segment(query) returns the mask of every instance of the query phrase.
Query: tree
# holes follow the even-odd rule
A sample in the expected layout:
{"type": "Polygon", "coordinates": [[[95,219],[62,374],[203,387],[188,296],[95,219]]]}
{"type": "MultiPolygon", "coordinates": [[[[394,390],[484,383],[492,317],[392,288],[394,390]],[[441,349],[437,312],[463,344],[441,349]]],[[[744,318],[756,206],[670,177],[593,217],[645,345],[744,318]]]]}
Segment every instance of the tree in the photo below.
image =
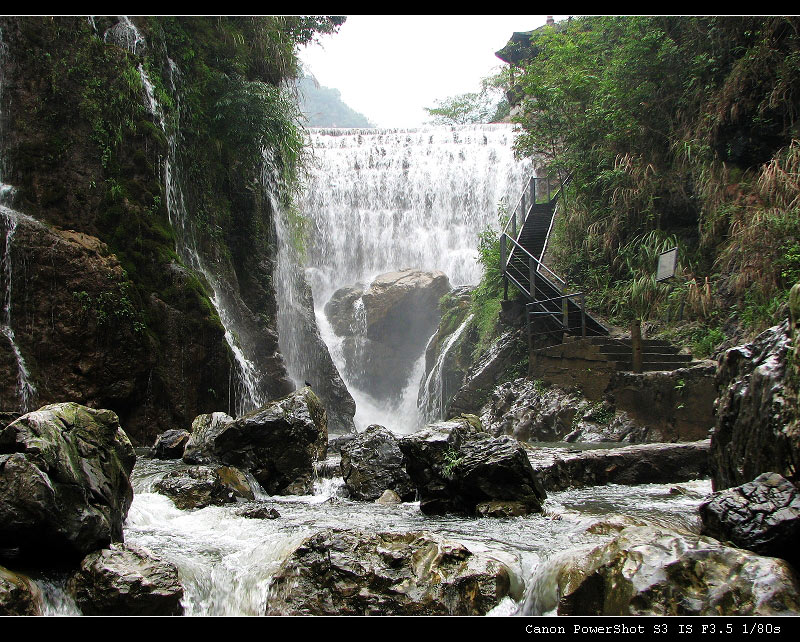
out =
{"type": "Polygon", "coordinates": [[[433,119],[433,124],[444,125],[497,122],[509,114],[509,106],[504,94],[504,88],[508,86],[509,73],[507,69],[481,80],[481,88],[479,92],[466,93],[435,101],[438,106],[425,109],[433,119]]]}

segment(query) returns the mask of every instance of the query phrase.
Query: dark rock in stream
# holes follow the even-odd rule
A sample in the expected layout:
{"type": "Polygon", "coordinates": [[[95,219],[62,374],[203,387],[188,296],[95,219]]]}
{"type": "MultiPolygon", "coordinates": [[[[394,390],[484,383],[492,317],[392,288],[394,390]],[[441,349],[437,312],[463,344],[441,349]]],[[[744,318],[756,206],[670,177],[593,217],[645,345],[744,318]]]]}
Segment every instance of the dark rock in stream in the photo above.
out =
{"type": "Polygon", "coordinates": [[[527,512],[540,512],[546,494],[523,449],[517,441],[510,437],[493,438],[483,431],[476,417],[472,416],[428,425],[425,429],[399,440],[400,449],[405,457],[407,471],[419,491],[421,511],[427,514],[439,514],[454,512],[474,515],[479,504],[490,501],[519,502],[527,506],[527,512]]]}
{"type": "Polygon", "coordinates": [[[721,540],[730,542],[739,547],[751,550],[761,555],[783,558],[800,569],[800,552],[797,547],[800,537],[800,494],[793,484],[776,473],[764,473],[751,482],[738,487],[717,492],[699,506],[703,534],[721,540]]]}
{"type": "Polygon", "coordinates": [[[266,615],[389,615],[412,616],[445,615],[483,615],[496,606],[511,590],[510,571],[505,565],[486,554],[474,553],[463,545],[427,532],[393,533],[364,533],[346,530],[324,530],[305,539],[273,575],[266,615]]]}
{"type": "Polygon", "coordinates": [[[133,447],[121,427],[116,414],[108,410],[91,409],[74,403],[48,405],[23,416],[0,431],[0,551],[7,557],[21,557],[38,567],[51,564],[66,565],[123,537],[122,526],[133,498],[130,476],[136,459],[133,447]]]}
{"type": "Polygon", "coordinates": [[[158,436],[153,447],[153,457],[157,459],[178,459],[182,458],[187,444],[191,436],[190,431],[179,429],[172,429],[165,432],[158,436]]]}
{"type": "Polygon", "coordinates": [[[139,548],[119,544],[115,544],[108,548],[90,554],[82,561],[79,569],[69,581],[69,588],[78,606],[84,615],[107,616],[167,616],[183,614],[182,599],[183,589],[178,579],[178,570],[173,564],[159,560],[139,548]]]}
{"type": "Polygon", "coordinates": [[[761,556],[724,545],[714,539],[654,525],[624,527],[610,542],[560,553],[546,562],[538,569],[522,609],[522,615],[539,615],[556,611],[558,615],[615,615],[619,616],[720,615],[752,616],[800,614],[800,598],[797,577],[789,565],[781,560],[761,556]]]}
{"type": "Polygon", "coordinates": [[[372,425],[341,448],[341,473],[351,498],[358,500],[373,501],[381,497],[386,489],[394,491],[405,501],[412,501],[416,494],[416,489],[404,467],[405,461],[396,436],[384,426],[372,425]]]}
{"type": "Polygon", "coordinates": [[[219,464],[233,466],[251,473],[269,495],[309,494],[313,487],[314,462],[325,458],[328,437],[326,412],[316,394],[307,386],[234,420],[222,412],[199,416],[193,423],[192,437],[187,445],[183,458],[186,463],[219,464]]]}
{"type": "Polygon", "coordinates": [[[533,467],[540,476],[545,489],[551,492],[580,487],[613,484],[630,485],[656,483],[669,483],[701,479],[709,475],[708,455],[710,446],[709,440],[688,443],[644,444],[616,448],[585,450],[528,446],[528,453],[533,467]]]}
{"type": "Polygon", "coordinates": [[[225,466],[210,466],[198,465],[186,467],[171,471],[154,484],[154,490],[169,497],[179,509],[186,510],[206,507],[212,505],[218,506],[242,500],[254,500],[254,494],[245,476],[237,468],[225,466]]]}

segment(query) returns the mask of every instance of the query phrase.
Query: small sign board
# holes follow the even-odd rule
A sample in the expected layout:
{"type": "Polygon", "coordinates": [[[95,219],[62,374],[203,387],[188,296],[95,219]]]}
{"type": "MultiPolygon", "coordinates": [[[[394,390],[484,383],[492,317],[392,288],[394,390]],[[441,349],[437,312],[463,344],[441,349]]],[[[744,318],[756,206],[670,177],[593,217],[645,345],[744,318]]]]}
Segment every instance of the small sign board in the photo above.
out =
{"type": "Polygon", "coordinates": [[[662,252],[659,256],[656,279],[657,282],[662,282],[674,277],[677,265],[678,247],[662,252]]]}

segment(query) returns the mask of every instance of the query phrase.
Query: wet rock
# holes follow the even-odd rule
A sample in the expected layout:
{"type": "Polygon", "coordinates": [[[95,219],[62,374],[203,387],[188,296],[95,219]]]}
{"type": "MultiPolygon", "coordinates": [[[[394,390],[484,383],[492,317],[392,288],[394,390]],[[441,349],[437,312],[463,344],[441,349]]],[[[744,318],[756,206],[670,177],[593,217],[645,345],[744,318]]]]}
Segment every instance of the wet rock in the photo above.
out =
{"type": "Polygon", "coordinates": [[[294,289],[296,298],[291,321],[278,329],[285,334],[287,343],[303,346],[304,359],[294,365],[296,378],[307,381],[326,409],[329,433],[344,434],[355,432],[354,416],[356,411],[355,403],[330,355],[329,349],[320,334],[316,318],[312,291],[301,270],[297,270],[293,276],[297,281],[294,289]]]}
{"type": "Polygon", "coordinates": [[[495,435],[509,434],[522,441],[537,442],[563,441],[596,442],[622,441],[635,443],[646,439],[647,429],[632,422],[625,413],[616,412],[614,408],[603,402],[593,403],[576,393],[567,391],[557,386],[550,386],[539,380],[519,379],[501,384],[492,391],[487,402],[480,411],[481,422],[489,433],[495,435]]]}
{"type": "Polygon", "coordinates": [[[800,411],[796,393],[791,387],[787,364],[792,344],[788,321],[765,331],[751,343],[728,350],[720,361],[717,376],[720,393],[717,403],[717,420],[711,439],[712,480],[715,490],[738,486],[749,482],[764,472],[776,472],[795,484],[800,484],[795,462],[800,461],[800,411]]]}
{"type": "MultiPolygon", "coordinates": [[[[19,278],[12,291],[16,341],[22,351],[36,389],[34,408],[68,399],[89,407],[113,409],[134,444],[152,444],[159,433],[204,411],[212,403],[209,389],[221,397],[228,387],[230,359],[223,328],[209,318],[208,309],[194,292],[198,278],[193,274],[171,274],[159,259],[152,262],[162,284],[159,289],[176,294],[165,302],[155,292],[141,298],[133,293],[147,290],[141,283],[132,281],[108,246],[99,239],[94,222],[74,220],[73,216],[94,217],[98,207],[74,204],[53,209],[46,218],[67,230],[20,215],[13,241],[14,279],[19,278]],[[146,333],[143,329],[144,316],[149,320],[146,333]]],[[[7,340],[0,343],[0,366],[0,407],[19,407],[17,369],[7,340]]],[[[49,169],[39,177],[45,182],[55,181],[65,185],[76,180],[74,175],[55,178],[49,169]]],[[[81,181],[90,182],[85,167],[80,169],[81,181]]]]}
{"type": "Polygon", "coordinates": [[[489,556],[473,553],[462,545],[425,532],[370,534],[344,530],[325,530],[306,538],[273,576],[266,615],[484,615],[510,593],[510,573],[507,567],[489,556]]]}
{"type": "Polygon", "coordinates": [[[192,423],[190,437],[185,446],[182,458],[187,463],[196,464],[213,463],[218,460],[214,449],[216,439],[233,423],[234,419],[225,413],[218,412],[197,416],[192,423]]]}
{"type": "Polygon", "coordinates": [[[365,318],[362,314],[358,314],[356,307],[364,292],[361,284],[354,287],[342,287],[334,293],[324,307],[324,311],[333,329],[337,336],[348,336],[358,334],[364,334],[366,330],[365,323],[365,318]]]}
{"type": "Polygon", "coordinates": [[[800,554],[796,545],[800,539],[800,494],[793,484],[776,473],[764,473],[751,482],[741,486],[717,492],[699,506],[703,534],[721,540],[728,541],[739,547],[753,551],[761,555],[783,558],[800,569],[800,554]]]}
{"type": "Polygon", "coordinates": [[[153,448],[153,457],[159,459],[178,459],[182,458],[187,444],[191,435],[189,431],[178,429],[173,429],[164,432],[157,438],[153,448]]]}
{"type": "Polygon", "coordinates": [[[702,361],[687,367],[640,373],[620,371],[612,375],[605,395],[617,409],[625,412],[641,434],[638,440],[644,442],[685,442],[706,439],[715,425],[714,404],[717,397],[717,389],[715,381],[716,363],[712,361],[702,361]]]}
{"type": "Polygon", "coordinates": [[[441,272],[407,269],[378,275],[366,289],[344,288],[336,292],[326,306],[326,313],[336,333],[344,338],[342,350],[349,378],[362,389],[377,398],[398,399],[411,373],[415,363],[424,350],[426,342],[436,328],[440,318],[439,299],[450,290],[449,279],[441,272]]]}
{"type": "Polygon", "coordinates": [[[679,444],[641,444],[609,449],[581,450],[576,449],[531,447],[528,452],[533,467],[539,475],[546,490],[553,491],[612,483],[630,485],[650,483],[671,483],[705,478],[709,473],[708,455],[710,446],[709,440],[679,444]]]}
{"type": "Polygon", "coordinates": [[[416,489],[404,467],[404,458],[394,434],[383,426],[372,425],[341,448],[341,473],[351,498],[358,500],[371,501],[378,499],[388,489],[395,491],[399,496],[407,501],[413,500],[416,493],[416,489]]]}
{"type": "Polygon", "coordinates": [[[436,327],[440,318],[439,299],[451,289],[447,276],[440,271],[429,272],[413,269],[408,269],[400,271],[382,274],[374,279],[362,297],[366,315],[367,329],[366,334],[371,339],[394,344],[398,350],[405,350],[426,342],[436,327]]]}
{"type": "Polygon", "coordinates": [[[375,500],[375,503],[383,505],[396,505],[402,503],[402,499],[394,490],[388,489],[383,492],[379,498],[375,500]]]}
{"type": "Polygon", "coordinates": [[[406,468],[419,493],[421,510],[427,514],[440,514],[448,512],[475,514],[477,504],[490,501],[519,501],[528,507],[529,512],[540,512],[546,494],[523,449],[517,441],[507,436],[493,438],[477,427],[471,418],[460,418],[450,421],[431,424],[423,430],[403,438],[398,444],[406,460],[406,468]]]}
{"type": "Polygon", "coordinates": [[[242,472],[234,467],[197,465],[171,471],[154,484],[154,490],[169,497],[179,509],[184,510],[201,508],[212,505],[218,506],[242,500],[254,500],[254,494],[242,472]]]}
{"type": "Polygon", "coordinates": [[[328,437],[326,412],[319,399],[308,386],[234,420],[221,413],[198,417],[193,424],[193,431],[183,459],[188,463],[213,463],[233,466],[251,473],[268,494],[309,494],[313,487],[314,462],[325,458],[328,437]]]}
{"type": "Polygon", "coordinates": [[[63,565],[122,538],[122,526],[133,498],[130,476],[136,457],[132,446],[113,411],[86,408],[73,402],[47,406],[23,416],[0,431],[0,550],[4,550],[6,557],[21,557],[38,566],[54,563],[63,565]]]}
{"type": "Polygon", "coordinates": [[[451,399],[448,412],[452,416],[464,413],[480,414],[482,408],[487,402],[491,393],[499,383],[508,377],[510,373],[515,372],[520,376],[524,375],[527,369],[528,350],[526,337],[520,329],[509,329],[504,332],[479,358],[468,370],[463,384],[451,399]]]}
{"type": "Polygon", "coordinates": [[[477,326],[469,322],[473,319],[470,314],[473,288],[463,286],[455,288],[440,300],[441,320],[437,329],[428,342],[425,353],[425,373],[421,379],[418,397],[418,405],[427,421],[436,421],[449,416],[449,403],[453,396],[463,385],[468,370],[473,360],[473,353],[478,337],[477,326]]]}
{"type": "Polygon", "coordinates": [[[182,599],[183,589],[179,581],[177,568],[173,565],[155,558],[144,550],[126,545],[114,544],[109,548],[98,551],[87,556],[69,582],[69,587],[82,614],[100,616],[166,616],[183,614],[182,599]]]}
{"type": "Polygon", "coordinates": [[[550,592],[530,590],[521,612],[526,615],[537,615],[555,610],[560,615],[637,615],[652,616],[675,615],[795,615],[800,613],[797,578],[790,566],[781,560],[760,556],[724,545],[713,539],[657,526],[626,527],[608,543],[567,552],[547,562],[538,573],[540,580],[546,578],[550,592]]]}
{"type": "Polygon", "coordinates": [[[277,519],[281,517],[279,511],[272,506],[260,504],[256,506],[249,506],[236,512],[239,516],[251,519],[277,519]]]}
{"type": "Polygon", "coordinates": [[[521,502],[503,501],[490,501],[477,504],[475,510],[476,515],[482,517],[486,517],[507,518],[528,515],[530,512],[529,506],[521,502]]]}
{"type": "Polygon", "coordinates": [[[0,566],[0,616],[16,616],[41,615],[43,609],[41,593],[36,585],[26,576],[11,571],[0,566]]]}

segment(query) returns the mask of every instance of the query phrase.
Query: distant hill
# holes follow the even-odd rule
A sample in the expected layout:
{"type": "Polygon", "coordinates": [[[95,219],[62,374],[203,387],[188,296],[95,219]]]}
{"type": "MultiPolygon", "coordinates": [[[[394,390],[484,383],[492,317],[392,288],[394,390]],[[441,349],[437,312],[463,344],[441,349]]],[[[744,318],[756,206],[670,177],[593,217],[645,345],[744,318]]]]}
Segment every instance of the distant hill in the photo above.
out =
{"type": "Polygon", "coordinates": [[[307,127],[371,128],[375,126],[364,115],[354,110],[343,102],[339,90],[319,85],[315,78],[307,75],[298,80],[297,84],[300,98],[300,107],[307,119],[307,127]]]}

